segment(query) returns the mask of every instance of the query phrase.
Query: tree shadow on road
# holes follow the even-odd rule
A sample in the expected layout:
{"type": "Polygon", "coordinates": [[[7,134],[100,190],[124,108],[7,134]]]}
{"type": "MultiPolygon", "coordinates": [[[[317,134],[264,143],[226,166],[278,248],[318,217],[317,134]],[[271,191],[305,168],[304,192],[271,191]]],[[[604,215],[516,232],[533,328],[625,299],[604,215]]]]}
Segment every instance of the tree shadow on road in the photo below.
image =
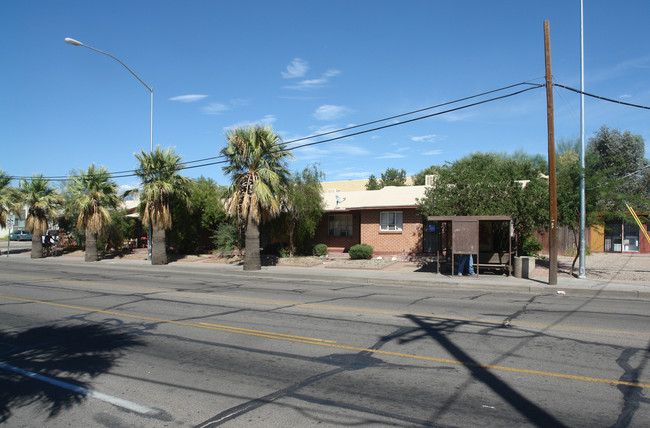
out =
{"type": "Polygon", "coordinates": [[[87,396],[72,390],[59,387],[45,381],[35,379],[31,373],[83,388],[88,388],[91,379],[111,369],[128,348],[141,345],[141,341],[135,334],[117,331],[104,326],[91,324],[76,326],[51,326],[34,328],[16,333],[0,332],[0,411],[0,424],[10,418],[13,409],[32,404],[37,404],[48,412],[48,417],[53,417],[63,410],[82,402],[87,396]]]}
{"type": "Polygon", "coordinates": [[[404,315],[418,327],[417,331],[411,331],[408,336],[400,338],[399,343],[406,343],[428,337],[434,340],[445,349],[468,370],[473,377],[488,387],[529,421],[532,425],[542,427],[564,427],[565,425],[545,410],[518,392],[508,384],[496,376],[484,365],[480,363],[454,343],[448,336],[449,331],[469,322],[457,320],[443,320],[411,315],[404,315]]]}

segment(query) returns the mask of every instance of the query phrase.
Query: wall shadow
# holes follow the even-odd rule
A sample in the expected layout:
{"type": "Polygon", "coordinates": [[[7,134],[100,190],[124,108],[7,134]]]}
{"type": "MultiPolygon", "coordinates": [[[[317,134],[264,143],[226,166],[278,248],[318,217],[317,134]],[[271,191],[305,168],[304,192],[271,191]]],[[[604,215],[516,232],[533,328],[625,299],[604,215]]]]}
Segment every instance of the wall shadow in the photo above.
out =
{"type": "Polygon", "coordinates": [[[16,368],[89,389],[91,379],[109,370],[128,348],[144,344],[135,334],[118,331],[104,326],[91,324],[76,326],[50,326],[34,328],[15,333],[0,332],[0,382],[0,424],[11,418],[12,409],[36,403],[45,410],[50,418],[84,400],[87,396],[15,372],[10,368],[16,368]]]}
{"type": "Polygon", "coordinates": [[[562,427],[566,426],[552,415],[518,392],[505,382],[497,377],[453,342],[448,336],[450,331],[464,324],[470,324],[468,321],[434,319],[412,315],[404,315],[418,327],[418,331],[413,331],[406,337],[401,337],[398,343],[406,343],[427,338],[433,339],[451,354],[456,360],[461,362],[474,378],[488,387],[530,422],[533,426],[544,427],[562,427]]]}

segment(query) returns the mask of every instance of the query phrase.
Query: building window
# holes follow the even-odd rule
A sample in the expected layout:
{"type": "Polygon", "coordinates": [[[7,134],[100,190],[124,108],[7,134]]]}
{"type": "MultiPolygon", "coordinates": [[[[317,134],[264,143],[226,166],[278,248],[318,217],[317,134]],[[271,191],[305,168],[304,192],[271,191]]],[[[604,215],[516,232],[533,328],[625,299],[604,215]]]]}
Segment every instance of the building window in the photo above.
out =
{"type": "Polygon", "coordinates": [[[619,220],[615,221],[607,222],[605,226],[604,247],[604,252],[639,252],[640,248],[640,229],[637,224],[619,220]]]}
{"type": "Polygon", "coordinates": [[[395,212],[380,212],[380,231],[401,231],[403,224],[403,216],[401,211],[395,212]]]}
{"type": "Polygon", "coordinates": [[[340,214],[338,215],[330,215],[328,219],[328,237],[352,237],[352,214],[340,214]]]}

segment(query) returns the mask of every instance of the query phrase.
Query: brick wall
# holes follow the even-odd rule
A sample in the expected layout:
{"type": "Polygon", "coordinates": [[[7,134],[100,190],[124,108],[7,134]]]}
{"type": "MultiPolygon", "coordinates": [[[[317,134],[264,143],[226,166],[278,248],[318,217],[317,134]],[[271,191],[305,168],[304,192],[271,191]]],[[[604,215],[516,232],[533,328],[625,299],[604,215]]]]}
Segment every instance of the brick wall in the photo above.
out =
{"type": "Polygon", "coordinates": [[[328,215],[333,213],[325,214],[316,231],[314,242],[326,244],[331,252],[347,252],[351,246],[359,243],[368,244],[373,247],[375,256],[385,254],[416,254],[421,252],[423,240],[422,230],[423,218],[417,214],[415,208],[389,210],[387,209],[368,210],[348,212],[352,215],[353,229],[353,234],[352,238],[342,237],[328,237],[328,215]],[[380,231],[380,213],[387,211],[401,211],[403,216],[403,231],[380,231]]]}
{"type": "Polygon", "coordinates": [[[343,212],[340,214],[348,214],[352,215],[352,225],[353,223],[352,237],[328,237],[328,223],[329,215],[338,213],[330,213],[332,212],[324,214],[317,228],[314,239],[314,244],[326,244],[330,252],[347,252],[351,246],[355,245],[360,243],[359,236],[359,212],[343,212]]]}
{"type": "Polygon", "coordinates": [[[375,255],[386,254],[416,254],[421,252],[423,243],[422,226],[423,221],[422,216],[418,215],[413,207],[408,209],[390,210],[386,209],[376,210],[366,210],[361,212],[361,219],[360,223],[361,233],[361,243],[368,244],[373,247],[375,255]],[[403,218],[403,227],[402,231],[380,231],[380,213],[388,211],[401,211],[403,218]]]}

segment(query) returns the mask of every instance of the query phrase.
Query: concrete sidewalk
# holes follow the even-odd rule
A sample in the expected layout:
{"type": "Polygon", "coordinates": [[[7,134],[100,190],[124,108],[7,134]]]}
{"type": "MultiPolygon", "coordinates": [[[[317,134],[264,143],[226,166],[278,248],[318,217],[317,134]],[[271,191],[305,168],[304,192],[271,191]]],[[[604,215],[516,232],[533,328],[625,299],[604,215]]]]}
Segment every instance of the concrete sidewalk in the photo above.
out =
{"type": "MultiPolygon", "coordinates": [[[[398,262],[384,269],[364,269],[319,265],[307,267],[297,266],[263,266],[260,271],[244,271],[241,265],[200,261],[174,261],[164,266],[152,266],[148,260],[129,260],[116,258],[100,260],[97,264],[106,265],[138,266],[144,268],[161,269],[180,272],[190,270],[210,271],[263,279],[291,278],[318,281],[332,281],[390,285],[413,286],[506,292],[512,292],[538,294],[552,294],[562,296],[599,297],[650,299],[650,284],[640,281],[623,281],[596,279],[580,279],[571,277],[565,274],[558,276],[558,285],[548,286],[548,276],[537,275],[535,279],[525,279],[487,273],[474,276],[452,276],[423,270],[415,263],[398,262]]],[[[32,260],[36,263],[57,263],[83,265],[89,266],[82,257],[63,256],[32,260]]],[[[31,260],[28,253],[0,257],[0,262],[15,260],[31,260]]]]}
{"type": "MultiPolygon", "coordinates": [[[[565,296],[635,298],[650,299],[650,284],[638,282],[620,282],[572,278],[562,276],[558,278],[558,285],[548,286],[548,280],[516,278],[512,276],[485,274],[471,276],[453,276],[421,271],[413,264],[405,263],[400,268],[393,270],[379,270],[295,267],[291,266],[264,266],[260,272],[244,272],[239,265],[235,269],[229,268],[230,271],[239,271],[247,275],[261,277],[288,277],[314,280],[356,282],[392,285],[405,285],[444,288],[461,288],[471,290],[510,292],[525,292],[535,294],[553,294],[565,296]]],[[[223,270],[223,265],[215,269],[223,270]]]]}

